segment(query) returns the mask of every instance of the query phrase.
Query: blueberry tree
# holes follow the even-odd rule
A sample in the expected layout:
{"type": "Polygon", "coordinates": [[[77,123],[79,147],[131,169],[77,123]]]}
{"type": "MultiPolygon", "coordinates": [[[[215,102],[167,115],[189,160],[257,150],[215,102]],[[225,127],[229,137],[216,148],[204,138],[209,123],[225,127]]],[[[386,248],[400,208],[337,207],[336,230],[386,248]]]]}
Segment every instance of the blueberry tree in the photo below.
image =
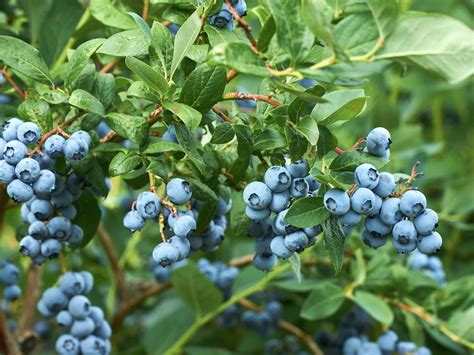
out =
{"type": "Polygon", "coordinates": [[[394,0],[81,0],[0,0],[0,133],[0,299],[0,352],[7,354],[51,353],[66,354],[418,354],[470,353],[474,352],[473,245],[473,161],[470,87],[474,60],[472,30],[463,23],[470,21],[470,5],[459,1],[437,2],[394,0]]]}

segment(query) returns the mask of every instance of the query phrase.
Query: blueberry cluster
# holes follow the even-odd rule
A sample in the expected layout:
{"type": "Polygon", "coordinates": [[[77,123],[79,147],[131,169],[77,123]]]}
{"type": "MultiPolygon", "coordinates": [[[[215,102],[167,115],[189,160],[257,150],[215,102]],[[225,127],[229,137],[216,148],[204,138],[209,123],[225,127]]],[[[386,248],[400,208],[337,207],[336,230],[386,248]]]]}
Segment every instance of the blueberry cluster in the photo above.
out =
{"type": "Polygon", "coordinates": [[[296,337],[292,335],[287,335],[282,339],[271,339],[266,343],[265,348],[264,355],[306,355],[309,353],[301,349],[300,343],[296,337]]]}
{"type": "Polygon", "coordinates": [[[149,267],[153,274],[156,281],[160,283],[166,283],[170,281],[172,271],[183,266],[187,264],[187,260],[185,259],[179,262],[174,263],[168,267],[159,264],[151,257],[149,261],[149,267]]]}
{"type": "Polygon", "coordinates": [[[402,355],[406,354],[419,355],[431,355],[431,351],[425,347],[417,347],[415,343],[408,341],[398,341],[398,335],[393,331],[389,330],[380,335],[377,342],[371,342],[365,337],[350,337],[344,342],[343,349],[343,355],[367,355],[365,354],[376,355],[392,354],[394,353],[402,355]]]}
{"type": "Polygon", "coordinates": [[[70,160],[80,160],[87,155],[91,139],[88,133],[84,131],[75,132],[67,140],[59,135],[53,135],[46,139],[42,155],[36,154],[31,157],[27,156],[28,148],[38,142],[41,136],[40,129],[35,123],[22,121],[14,117],[3,126],[3,133],[0,139],[0,184],[7,184],[7,193],[16,203],[23,203],[21,210],[22,218],[25,223],[29,223],[28,235],[23,238],[20,243],[20,251],[23,255],[28,256],[37,264],[42,264],[47,260],[57,257],[62,249],[61,242],[66,242],[73,245],[80,243],[83,237],[83,230],[70,222],[76,215],[76,210],[72,203],[79,198],[87,182],[73,173],[66,177],[51,170],[56,159],[64,156],[70,160]]]}
{"type": "Polygon", "coordinates": [[[252,237],[256,238],[256,242],[254,264],[258,269],[266,271],[274,267],[278,258],[290,258],[295,252],[299,253],[316,242],[316,237],[322,230],[320,225],[303,229],[297,228],[285,222],[285,217],[292,202],[297,199],[316,194],[321,184],[311,175],[308,175],[308,163],[302,159],[285,166],[271,166],[265,173],[263,182],[254,181],[244,189],[243,198],[246,204],[246,214],[252,221],[247,234],[252,237]]]}
{"type": "Polygon", "coordinates": [[[21,295],[21,288],[17,284],[20,277],[20,273],[18,268],[12,263],[8,261],[2,261],[0,264],[0,285],[3,289],[3,297],[2,308],[7,314],[8,310],[8,303],[17,300],[21,295]]]}
{"type": "MultiPolygon", "coordinates": [[[[409,253],[417,248],[421,253],[428,254],[434,253],[440,249],[442,244],[442,239],[440,234],[434,230],[438,225],[438,215],[432,210],[426,208],[427,203],[425,195],[416,189],[410,189],[405,192],[403,188],[395,194],[396,184],[394,176],[387,172],[380,173],[372,164],[364,163],[356,168],[354,174],[355,186],[349,191],[333,188],[328,190],[324,196],[324,205],[329,212],[338,217],[345,235],[349,234],[354,226],[360,222],[362,216],[366,216],[363,229],[361,233],[363,242],[370,247],[379,248],[387,242],[388,236],[392,233],[392,244],[399,253],[409,253]]],[[[385,146],[388,146],[390,139],[385,136],[385,146]]],[[[375,145],[369,145],[369,138],[367,138],[367,147],[375,145]]]]}
{"type": "Polygon", "coordinates": [[[59,283],[57,287],[51,287],[45,291],[37,305],[38,311],[44,316],[49,318],[55,317],[59,326],[69,329],[69,332],[60,336],[56,342],[56,351],[60,354],[68,355],[73,354],[110,354],[111,350],[110,338],[111,334],[111,328],[109,324],[105,319],[102,309],[96,306],[92,306],[90,301],[85,295],[92,290],[94,281],[92,275],[88,272],[67,272],[59,278],[59,283]]]}
{"type": "Polygon", "coordinates": [[[247,310],[242,313],[241,319],[244,325],[248,328],[256,332],[263,338],[268,338],[274,332],[277,327],[282,315],[282,306],[279,302],[275,301],[271,301],[266,304],[264,309],[260,312],[256,312],[251,310],[247,310]]]}
{"type": "Polygon", "coordinates": [[[446,282],[445,275],[442,262],[439,257],[433,256],[428,256],[416,251],[409,255],[408,264],[411,269],[415,269],[422,270],[429,276],[436,280],[441,285],[446,282]]]}
{"type": "MultiPolygon", "coordinates": [[[[227,5],[224,1],[219,12],[209,17],[210,24],[219,28],[226,28],[231,31],[235,30],[234,29],[234,17],[232,12],[227,5]]],[[[246,0],[228,0],[232,6],[236,11],[241,18],[247,14],[247,9],[246,0]]],[[[200,4],[200,0],[198,0],[198,4],[200,4]]]]}

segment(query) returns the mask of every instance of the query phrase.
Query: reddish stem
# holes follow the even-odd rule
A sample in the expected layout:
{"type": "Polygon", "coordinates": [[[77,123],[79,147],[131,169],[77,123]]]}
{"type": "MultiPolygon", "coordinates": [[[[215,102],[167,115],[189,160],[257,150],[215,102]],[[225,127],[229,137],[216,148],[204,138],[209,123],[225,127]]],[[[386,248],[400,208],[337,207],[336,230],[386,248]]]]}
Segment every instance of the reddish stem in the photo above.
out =
{"type": "Polygon", "coordinates": [[[6,67],[4,67],[4,68],[0,70],[0,74],[2,74],[5,79],[10,83],[17,94],[24,100],[26,99],[26,93],[22,91],[13,79],[8,75],[6,71],[6,67]]]}

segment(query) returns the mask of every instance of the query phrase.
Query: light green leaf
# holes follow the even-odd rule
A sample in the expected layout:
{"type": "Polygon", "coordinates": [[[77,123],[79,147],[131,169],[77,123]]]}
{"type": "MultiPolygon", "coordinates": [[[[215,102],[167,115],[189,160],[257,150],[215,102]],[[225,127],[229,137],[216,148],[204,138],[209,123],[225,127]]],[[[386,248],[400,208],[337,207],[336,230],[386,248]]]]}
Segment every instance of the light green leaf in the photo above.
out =
{"type": "Polygon", "coordinates": [[[177,138],[180,145],[184,151],[197,168],[201,174],[204,174],[206,167],[201,155],[198,150],[198,144],[194,136],[185,125],[178,123],[174,125],[175,127],[177,138]]]}
{"type": "Polygon", "coordinates": [[[203,30],[207,33],[210,45],[213,47],[217,46],[219,44],[229,42],[234,42],[239,40],[238,36],[232,31],[225,29],[218,28],[214,26],[209,25],[205,25],[203,30]]]}
{"type": "Polygon", "coordinates": [[[124,138],[129,139],[133,142],[139,144],[143,143],[147,139],[148,131],[148,126],[146,118],[138,116],[132,116],[120,113],[109,113],[106,117],[106,121],[110,128],[116,132],[120,136],[124,138]]]}
{"type": "Polygon", "coordinates": [[[98,50],[98,53],[106,54],[118,57],[137,56],[148,54],[148,48],[150,44],[150,39],[144,35],[142,31],[138,29],[134,29],[117,33],[108,38],[98,50]]]}
{"type": "Polygon", "coordinates": [[[89,10],[92,16],[98,21],[107,26],[126,30],[135,28],[136,25],[133,19],[120,10],[113,4],[111,0],[90,0],[89,6],[89,10]]]}
{"type": "Polygon", "coordinates": [[[368,292],[362,291],[356,291],[353,297],[353,301],[366,311],[367,313],[377,321],[387,326],[389,326],[393,323],[394,317],[393,313],[387,303],[377,296],[368,292]]]}
{"type": "Polygon", "coordinates": [[[378,30],[375,22],[370,12],[350,14],[339,22],[337,24],[334,28],[333,33],[334,38],[339,48],[348,56],[355,56],[364,55],[370,51],[374,46],[379,36],[378,30]]]}
{"type": "Polygon", "coordinates": [[[326,2],[325,0],[307,0],[302,2],[301,7],[301,11],[303,19],[308,27],[313,33],[316,37],[324,41],[330,45],[334,47],[334,41],[333,36],[331,32],[331,23],[333,15],[333,11],[326,2]]]}
{"type": "Polygon", "coordinates": [[[143,18],[137,14],[133,12],[127,12],[127,14],[131,16],[137,25],[140,30],[151,40],[152,37],[150,28],[143,18]]]}
{"type": "Polygon", "coordinates": [[[18,113],[21,118],[37,123],[41,130],[43,134],[49,131],[53,127],[53,122],[49,105],[45,101],[41,100],[37,100],[32,98],[28,98],[28,99],[22,102],[18,107],[18,113]]]}
{"type": "Polygon", "coordinates": [[[105,114],[105,110],[101,102],[95,97],[86,91],[80,89],[76,89],[78,90],[73,91],[69,99],[69,103],[73,106],[77,107],[85,111],[93,113],[102,116],[105,114]]]}
{"type": "Polygon", "coordinates": [[[201,21],[197,11],[197,9],[184,23],[180,28],[177,33],[175,37],[174,51],[173,56],[171,67],[171,73],[170,77],[173,77],[174,74],[179,65],[184,58],[186,54],[189,49],[194,43],[200,32],[201,28],[201,21]]]}
{"type": "Polygon", "coordinates": [[[256,136],[255,141],[255,145],[253,146],[253,150],[258,152],[263,151],[275,149],[285,147],[287,144],[286,138],[283,134],[276,130],[271,128],[265,128],[260,134],[256,136]]]}
{"type": "Polygon", "coordinates": [[[382,168],[384,166],[388,163],[388,160],[370,155],[370,154],[357,151],[347,151],[340,155],[339,155],[331,162],[330,167],[331,170],[340,172],[347,171],[353,172],[358,166],[364,163],[369,163],[373,165],[378,169],[382,168]]]}
{"type": "Polygon", "coordinates": [[[305,319],[313,321],[324,319],[336,313],[343,303],[345,298],[342,288],[333,282],[318,283],[305,301],[299,315],[305,319]]]}
{"type": "Polygon", "coordinates": [[[127,57],[125,61],[127,67],[143,81],[148,87],[162,95],[166,94],[169,88],[166,79],[159,72],[155,71],[152,67],[145,63],[133,57],[127,57]]]}
{"type": "Polygon", "coordinates": [[[96,39],[93,39],[81,44],[74,52],[71,57],[68,64],[68,69],[65,80],[64,85],[69,86],[77,78],[88,63],[90,58],[103,43],[104,43],[105,39],[100,38],[96,39]]]}
{"type": "Polygon", "coordinates": [[[189,106],[181,103],[175,102],[163,102],[162,104],[165,109],[175,114],[188,128],[192,132],[194,132],[201,122],[202,116],[200,112],[189,106]]]}
{"type": "Polygon", "coordinates": [[[298,253],[293,253],[287,260],[290,265],[292,270],[296,277],[299,283],[300,282],[301,282],[302,277],[301,276],[301,261],[300,257],[298,253]]]}
{"type": "Polygon", "coordinates": [[[318,125],[317,124],[315,120],[312,116],[305,116],[298,122],[295,128],[295,129],[303,135],[308,141],[311,145],[316,145],[318,141],[319,135],[318,125]]]}
{"type": "Polygon", "coordinates": [[[175,143],[166,141],[159,141],[151,144],[144,150],[143,154],[148,155],[158,154],[160,153],[172,151],[183,151],[183,149],[179,146],[180,145],[175,143]]]}
{"type": "Polygon", "coordinates": [[[135,153],[126,154],[122,152],[118,152],[111,161],[109,167],[109,172],[110,176],[117,176],[125,174],[137,168],[141,163],[141,158],[135,153]]]}
{"type": "Polygon", "coordinates": [[[301,228],[313,227],[325,221],[331,215],[324,206],[322,197],[316,197],[311,196],[296,200],[291,206],[288,211],[285,217],[285,221],[291,225],[301,228]]]}
{"type": "Polygon", "coordinates": [[[367,0],[367,4],[372,13],[378,29],[380,38],[384,41],[393,30],[400,12],[400,5],[398,0],[367,0]]]}
{"type": "Polygon", "coordinates": [[[155,21],[151,29],[152,43],[151,41],[152,47],[150,50],[150,58],[153,58],[153,54],[158,57],[159,64],[157,60],[155,66],[159,66],[163,74],[167,78],[169,78],[169,73],[173,56],[173,43],[174,39],[168,28],[159,22],[155,21]]]}

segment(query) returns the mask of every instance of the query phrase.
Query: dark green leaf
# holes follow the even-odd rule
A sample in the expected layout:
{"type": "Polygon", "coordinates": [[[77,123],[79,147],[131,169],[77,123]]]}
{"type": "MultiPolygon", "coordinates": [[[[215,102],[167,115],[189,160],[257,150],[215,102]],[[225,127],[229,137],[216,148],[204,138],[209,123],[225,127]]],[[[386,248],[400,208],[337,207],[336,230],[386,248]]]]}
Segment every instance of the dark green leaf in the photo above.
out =
{"type": "Polygon", "coordinates": [[[388,160],[370,155],[370,154],[357,151],[347,151],[342,154],[337,156],[330,164],[330,169],[336,171],[340,172],[347,171],[354,171],[360,165],[364,163],[369,163],[373,165],[377,168],[381,168],[388,163],[388,160]]]}
{"type": "Polygon", "coordinates": [[[85,111],[93,113],[101,116],[105,115],[105,110],[101,102],[95,97],[86,91],[80,89],[76,89],[78,90],[73,91],[68,101],[71,105],[81,109],[85,111]]]}
{"type": "Polygon", "coordinates": [[[144,150],[143,154],[148,155],[159,154],[164,152],[177,151],[183,151],[183,149],[177,144],[172,142],[164,141],[159,141],[157,142],[152,143],[144,150]]]}
{"type": "Polygon", "coordinates": [[[198,127],[201,121],[202,117],[201,113],[193,108],[187,105],[181,103],[175,102],[163,102],[162,104],[165,109],[175,114],[186,126],[193,133],[198,127]]]}
{"type": "Polygon", "coordinates": [[[343,265],[344,247],[344,236],[341,225],[336,216],[332,215],[322,223],[324,234],[324,239],[323,239],[325,248],[333,265],[336,275],[341,271],[343,265]]]}
{"type": "Polygon", "coordinates": [[[317,285],[307,298],[300,312],[300,316],[305,319],[313,321],[324,319],[336,313],[343,303],[345,298],[342,288],[333,282],[324,282],[317,285]]]}
{"type": "Polygon", "coordinates": [[[53,124],[49,105],[45,101],[33,99],[27,99],[18,106],[18,113],[20,117],[34,122],[38,124],[42,132],[42,133],[46,133],[52,128],[53,124]]]}
{"type": "Polygon", "coordinates": [[[172,77],[181,62],[190,48],[194,43],[200,32],[201,26],[201,21],[197,11],[195,11],[185,22],[180,28],[177,33],[175,39],[174,50],[172,62],[171,67],[171,73],[170,77],[172,77]]]}
{"type": "Polygon", "coordinates": [[[270,16],[265,22],[259,34],[257,44],[257,49],[262,52],[266,52],[272,39],[276,32],[276,25],[273,16],[270,16]]]}
{"type": "Polygon", "coordinates": [[[285,131],[288,144],[290,151],[290,156],[291,160],[297,160],[301,158],[301,157],[306,151],[308,144],[307,140],[301,136],[293,129],[289,127],[286,127],[285,131]]]}
{"type": "Polygon", "coordinates": [[[126,154],[120,151],[111,161],[109,166],[109,170],[110,176],[116,176],[125,174],[131,171],[136,169],[141,163],[141,159],[136,153],[132,153],[126,154]]]}
{"type": "Polygon", "coordinates": [[[91,240],[94,236],[96,232],[100,222],[101,216],[101,211],[99,207],[98,202],[95,196],[89,190],[85,190],[77,201],[74,202],[77,212],[76,218],[71,222],[80,226],[84,232],[84,236],[82,241],[79,245],[80,249],[81,248],[85,247],[91,240]]]}
{"type": "Polygon", "coordinates": [[[285,217],[285,221],[290,224],[297,227],[302,228],[313,227],[325,221],[330,215],[324,206],[322,197],[314,197],[310,196],[295,201],[291,206],[288,211],[285,217]]]}
{"type": "Polygon", "coordinates": [[[111,129],[115,131],[119,135],[124,138],[129,139],[133,142],[139,144],[143,143],[147,139],[148,127],[147,121],[144,117],[134,116],[118,113],[110,113],[106,115],[106,120],[111,129]]]}
{"type": "Polygon", "coordinates": [[[362,291],[356,291],[353,297],[353,301],[366,311],[367,313],[377,321],[387,326],[391,325],[394,319],[394,316],[392,311],[385,301],[384,301],[379,297],[375,295],[368,292],[362,291]]]}
{"type": "Polygon", "coordinates": [[[233,126],[237,139],[238,143],[238,147],[237,149],[239,157],[243,159],[247,158],[251,154],[253,147],[254,141],[253,143],[253,138],[251,129],[247,126],[238,124],[233,126]]]}
{"type": "Polygon", "coordinates": [[[118,57],[137,56],[148,54],[148,48],[150,44],[150,39],[143,34],[143,32],[138,29],[133,29],[117,33],[108,38],[97,51],[99,53],[106,54],[118,57]]]}
{"type": "Polygon", "coordinates": [[[267,128],[261,132],[255,139],[255,143],[253,147],[253,151],[257,151],[258,152],[262,151],[269,150],[286,147],[287,144],[285,136],[277,130],[271,128],[267,128]]]}
{"type": "Polygon", "coordinates": [[[217,126],[212,136],[211,143],[214,144],[222,144],[230,142],[234,137],[235,135],[232,125],[226,122],[223,122],[218,125],[217,126]]]}
{"type": "Polygon", "coordinates": [[[168,84],[166,80],[162,75],[147,64],[133,57],[127,57],[125,61],[128,68],[135,74],[144,82],[146,83],[148,87],[162,95],[166,94],[168,90],[168,84]]]}
{"type": "Polygon", "coordinates": [[[187,128],[187,127],[182,124],[175,124],[175,128],[178,141],[180,145],[184,151],[194,164],[201,173],[203,174],[206,168],[203,160],[201,155],[198,151],[198,145],[194,136],[187,128]]]}
{"type": "Polygon", "coordinates": [[[336,148],[338,142],[336,136],[332,134],[332,132],[326,126],[322,125],[318,125],[319,135],[319,137],[317,145],[317,154],[320,158],[324,156],[335,148],[336,148]]]}
{"type": "Polygon", "coordinates": [[[153,24],[151,31],[152,39],[152,43],[151,41],[152,48],[150,51],[150,57],[153,58],[153,56],[158,57],[159,61],[155,66],[159,66],[163,74],[168,79],[171,66],[173,55],[173,37],[167,27],[163,25],[159,22],[155,21],[153,24]]]}
{"type": "Polygon", "coordinates": [[[344,184],[337,180],[337,179],[330,175],[324,174],[319,174],[315,175],[315,178],[322,183],[332,185],[332,187],[343,189],[345,189],[345,188],[344,184]]]}
{"type": "Polygon", "coordinates": [[[98,73],[96,80],[94,84],[95,85],[94,90],[94,94],[100,101],[103,105],[106,110],[112,103],[115,93],[116,88],[115,83],[115,79],[113,75],[109,73],[98,73]]]}
{"type": "Polygon", "coordinates": [[[64,85],[69,86],[77,78],[88,63],[90,58],[104,42],[106,39],[99,38],[90,40],[80,45],[74,52],[69,61],[68,65],[68,69],[65,80],[64,85]]]}
{"type": "Polygon", "coordinates": [[[123,12],[116,8],[111,0],[90,0],[89,10],[94,18],[105,25],[112,27],[126,30],[135,28],[136,26],[134,20],[123,12]]]}

